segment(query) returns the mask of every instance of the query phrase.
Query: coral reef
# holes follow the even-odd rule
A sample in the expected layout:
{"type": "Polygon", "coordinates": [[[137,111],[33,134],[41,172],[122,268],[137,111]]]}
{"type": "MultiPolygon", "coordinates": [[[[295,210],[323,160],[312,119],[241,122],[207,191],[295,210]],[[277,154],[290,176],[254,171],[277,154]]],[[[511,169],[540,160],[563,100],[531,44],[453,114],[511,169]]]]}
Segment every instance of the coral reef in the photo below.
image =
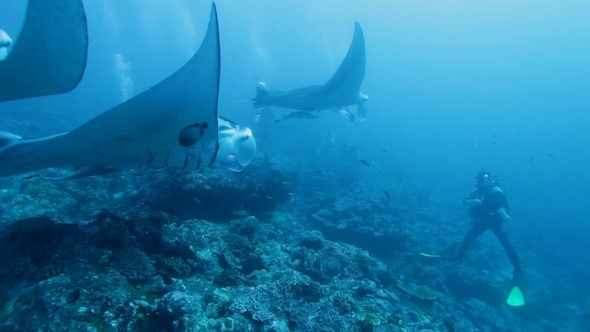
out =
{"type": "MultiPolygon", "coordinates": [[[[0,330],[151,331],[507,331],[578,330],[584,313],[582,306],[572,302],[566,311],[533,303],[518,311],[506,309],[503,299],[511,271],[493,255],[498,249],[492,238],[475,249],[484,253],[483,258],[468,258],[464,265],[419,257],[417,250],[434,250],[449,245],[448,238],[464,233],[457,215],[440,211],[424,190],[402,191],[384,197],[369,186],[325,189],[302,188],[295,174],[281,171],[264,161],[254,165],[239,176],[215,168],[211,173],[175,174],[144,170],[133,170],[101,177],[57,181],[48,177],[65,176],[63,171],[51,170],[15,182],[0,178],[2,208],[0,215],[0,330]],[[547,317],[560,317],[565,323],[559,326],[547,317]]],[[[538,304],[555,295],[539,286],[529,294],[538,304]]],[[[542,279],[537,271],[530,272],[538,280],[542,279]]]]}

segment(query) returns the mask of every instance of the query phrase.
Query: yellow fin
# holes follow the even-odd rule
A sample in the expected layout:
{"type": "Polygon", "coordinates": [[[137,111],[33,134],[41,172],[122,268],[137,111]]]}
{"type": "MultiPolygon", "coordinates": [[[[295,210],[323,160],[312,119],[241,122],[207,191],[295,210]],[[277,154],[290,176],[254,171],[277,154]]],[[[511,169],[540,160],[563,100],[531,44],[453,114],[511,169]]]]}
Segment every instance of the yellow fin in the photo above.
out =
{"type": "Polygon", "coordinates": [[[514,286],[516,287],[513,287],[507,299],[506,303],[511,306],[515,307],[522,306],[525,304],[524,296],[521,290],[518,286],[514,286]]]}

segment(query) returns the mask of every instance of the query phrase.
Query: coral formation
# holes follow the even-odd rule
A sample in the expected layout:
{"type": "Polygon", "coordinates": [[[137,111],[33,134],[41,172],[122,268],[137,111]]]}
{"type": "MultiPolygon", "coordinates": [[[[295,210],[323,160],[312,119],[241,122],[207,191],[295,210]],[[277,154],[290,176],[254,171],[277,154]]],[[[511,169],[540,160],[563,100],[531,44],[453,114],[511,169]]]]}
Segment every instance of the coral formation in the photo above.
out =
{"type": "MultiPolygon", "coordinates": [[[[277,170],[257,168],[256,164],[239,178],[216,169],[210,174],[165,174],[143,170],[140,177],[124,172],[120,175],[70,181],[53,181],[38,177],[23,180],[19,187],[0,178],[2,207],[0,232],[0,330],[179,331],[512,331],[515,314],[502,309],[502,294],[510,271],[500,271],[492,258],[460,264],[422,260],[411,247],[439,248],[444,246],[436,232],[423,230],[434,222],[441,226],[439,233],[462,235],[462,228],[454,229],[456,215],[440,213],[424,191],[394,193],[386,200],[372,197],[370,188],[336,187],[310,195],[311,188],[296,189],[297,176],[277,170]],[[248,211],[248,215],[234,214],[239,210],[248,211]]],[[[526,314],[542,322],[541,328],[556,329],[553,324],[540,318],[546,315],[573,317],[566,329],[578,330],[575,321],[581,310],[556,313],[551,307],[537,307],[538,312],[526,314]]],[[[524,330],[537,331],[535,325],[519,318],[524,330]]],[[[537,291],[538,297],[551,295],[537,291]]]]}

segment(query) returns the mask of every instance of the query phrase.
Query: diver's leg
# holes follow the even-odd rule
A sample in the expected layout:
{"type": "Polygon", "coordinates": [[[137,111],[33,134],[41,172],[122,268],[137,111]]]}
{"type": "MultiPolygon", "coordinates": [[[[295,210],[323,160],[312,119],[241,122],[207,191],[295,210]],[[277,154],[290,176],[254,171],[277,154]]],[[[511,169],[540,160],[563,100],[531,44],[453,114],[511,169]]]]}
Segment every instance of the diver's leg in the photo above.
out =
{"type": "Polygon", "coordinates": [[[503,247],[510,261],[514,268],[515,273],[522,273],[520,262],[519,258],[507,235],[505,227],[504,222],[500,222],[490,227],[499,241],[503,247]]]}
{"type": "Polygon", "coordinates": [[[479,221],[474,221],[474,222],[470,229],[466,235],[456,255],[455,254],[454,260],[461,261],[464,257],[467,251],[475,239],[484,232],[488,228],[483,222],[479,221]]]}

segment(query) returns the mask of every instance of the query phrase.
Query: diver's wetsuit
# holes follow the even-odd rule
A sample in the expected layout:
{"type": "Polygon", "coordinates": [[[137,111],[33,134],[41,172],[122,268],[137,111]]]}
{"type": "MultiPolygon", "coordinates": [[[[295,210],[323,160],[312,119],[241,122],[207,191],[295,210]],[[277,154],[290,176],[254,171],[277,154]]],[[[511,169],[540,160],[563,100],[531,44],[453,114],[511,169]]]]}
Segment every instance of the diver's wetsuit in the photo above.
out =
{"type": "Polygon", "coordinates": [[[479,188],[472,192],[464,200],[464,204],[468,204],[468,200],[473,199],[477,199],[481,200],[481,205],[473,206],[470,207],[470,215],[473,220],[472,225],[455,257],[456,260],[462,260],[465,254],[472,243],[477,237],[487,230],[491,229],[503,247],[510,261],[514,267],[515,272],[521,272],[520,262],[517,254],[514,248],[508,239],[504,225],[505,221],[509,220],[507,199],[502,190],[499,186],[494,185],[487,188],[479,188]]]}

